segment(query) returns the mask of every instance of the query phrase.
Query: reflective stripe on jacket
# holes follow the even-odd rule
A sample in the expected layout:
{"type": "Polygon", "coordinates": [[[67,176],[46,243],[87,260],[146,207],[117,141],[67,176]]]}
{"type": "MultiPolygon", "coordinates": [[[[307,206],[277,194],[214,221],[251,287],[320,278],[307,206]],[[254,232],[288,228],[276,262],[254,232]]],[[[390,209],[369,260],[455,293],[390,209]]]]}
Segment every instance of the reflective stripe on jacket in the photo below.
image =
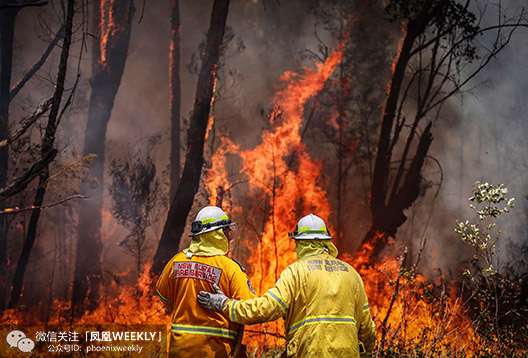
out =
{"type": "MultiPolygon", "coordinates": [[[[236,262],[223,255],[197,251],[190,255],[186,255],[184,250],[173,257],[166,265],[157,283],[157,293],[162,301],[170,305],[171,309],[171,336],[169,352],[171,357],[231,357],[235,346],[241,338],[243,326],[228,321],[221,313],[211,312],[201,307],[195,299],[200,290],[212,291],[212,284],[216,283],[228,296],[243,299],[253,297],[247,276],[236,262]]],[[[203,242],[215,243],[216,241],[227,240],[224,235],[218,231],[203,234],[203,242]]],[[[219,247],[223,247],[225,243],[220,241],[219,247]]]]}
{"type": "Polygon", "coordinates": [[[317,252],[314,256],[308,254],[285,269],[276,284],[262,296],[247,300],[228,300],[223,311],[232,321],[247,324],[259,323],[273,320],[284,316],[287,338],[287,356],[312,357],[359,357],[359,339],[368,351],[372,351],[375,341],[375,327],[368,308],[368,302],[361,277],[350,265],[326,253],[317,252]]]}

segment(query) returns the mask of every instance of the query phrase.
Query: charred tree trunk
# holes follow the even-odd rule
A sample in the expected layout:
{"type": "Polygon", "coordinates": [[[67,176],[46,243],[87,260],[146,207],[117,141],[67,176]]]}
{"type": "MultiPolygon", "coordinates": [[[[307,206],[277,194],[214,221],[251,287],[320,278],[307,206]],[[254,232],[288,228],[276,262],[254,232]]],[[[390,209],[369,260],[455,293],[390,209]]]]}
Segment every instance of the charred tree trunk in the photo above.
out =
{"type": "Polygon", "coordinates": [[[95,2],[94,17],[98,36],[93,48],[91,91],[83,155],[95,154],[96,158],[89,169],[88,176],[97,182],[97,186],[93,187],[88,179],[81,183],[81,193],[89,197],[81,206],[79,215],[78,238],[76,250],[76,259],[72,297],[72,307],[74,317],[79,317],[85,309],[93,309],[98,302],[98,288],[101,278],[101,259],[102,243],[101,239],[103,180],[105,157],[105,143],[107,127],[125,66],[130,39],[132,19],[135,11],[133,1],[101,0],[95,2]],[[84,302],[87,297],[88,305],[84,308],[84,302]]]}
{"type": "Polygon", "coordinates": [[[373,179],[372,184],[372,191],[371,208],[373,216],[373,226],[382,228],[381,222],[383,218],[383,213],[386,207],[386,198],[388,189],[389,169],[391,157],[390,142],[398,105],[398,101],[407,66],[414,41],[414,34],[407,32],[397,60],[390,87],[389,93],[386,101],[378,143],[378,148],[375,162],[373,179]]]}
{"type": "Polygon", "coordinates": [[[180,119],[181,109],[181,90],[180,67],[180,55],[181,51],[180,38],[180,19],[179,0],[171,0],[171,28],[169,52],[169,67],[170,89],[170,113],[171,129],[170,176],[170,200],[174,197],[179,183],[180,175],[180,171],[181,123],[180,119]]]}
{"type": "Polygon", "coordinates": [[[193,111],[187,135],[187,145],[185,163],[181,180],[175,195],[172,199],[164,229],[155,255],[152,269],[154,273],[159,274],[168,259],[177,252],[188,214],[192,207],[193,201],[199,185],[204,158],[204,144],[216,76],[216,68],[219,60],[221,47],[224,34],[229,5],[229,0],[215,0],[206,41],[206,51],[202,63],[198,80],[193,111]]]}
{"type": "MultiPolygon", "coordinates": [[[[9,113],[9,97],[11,82],[13,47],[15,18],[18,10],[9,8],[0,10],[0,141],[8,139],[9,113]]],[[[2,283],[0,284],[1,292],[5,292],[4,285],[6,280],[7,248],[7,220],[6,216],[0,215],[0,280],[2,283]]],[[[9,158],[8,153],[8,146],[0,147],[0,188],[4,188],[7,184],[8,166],[9,158]]],[[[2,294],[0,298],[0,308],[4,308],[4,295],[2,294]]]]}
{"type": "MultiPolygon", "coordinates": [[[[66,77],[70,46],[71,45],[74,10],[74,0],[69,0],[67,4],[64,39],[63,41],[56,84],[47,125],[41,147],[41,157],[43,161],[54,149],[55,137],[59,120],[59,114],[61,102],[64,91],[64,86],[66,77]]],[[[10,301],[8,307],[12,308],[17,305],[22,291],[24,277],[35,240],[40,216],[40,208],[43,203],[47,188],[49,173],[49,165],[48,163],[39,176],[39,180],[33,206],[37,208],[32,211],[26,237],[13,279],[10,301]]]]}
{"type": "MultiPolygon", "coordinates": [[[[393,184],[392,193],[389,188],[390,178],[390,168],[394,143],[398,138],[393,138],[395,125],[402,87],[409,62],[413,54],[413,47],[417,39],[426,29],[432,18],[440,13],[441,9],[446,5],[446,1],[441,1],[433,7],[430,0],[423,7],[422,12],[414,19],[407,23],[402,44],[396,60],[388,95],[385,104],[378,143],[372,182],[371,199],[372,224],[362,244],[370,243],[374,251],[374,256],[377,256],[385,244],[388,237],[394,236],[397,230],[406,220],[404,210],[411,206],[418,197],[421,180],[421,170],[432,140],[431,129],[431,123],[427,126],[422,135],[404,181],[400,186],[399,184],[403,170],[393,184]],[[414,184],[417,187],[409,187],[414,184]]],[[[415,122],[407,140],[408,145],[412,141],[417,124],[423,117],[424,113],[417,113],[415,122]]],[[[407,152],[400,164],[400,170],[404,168],[407,152]]]]}

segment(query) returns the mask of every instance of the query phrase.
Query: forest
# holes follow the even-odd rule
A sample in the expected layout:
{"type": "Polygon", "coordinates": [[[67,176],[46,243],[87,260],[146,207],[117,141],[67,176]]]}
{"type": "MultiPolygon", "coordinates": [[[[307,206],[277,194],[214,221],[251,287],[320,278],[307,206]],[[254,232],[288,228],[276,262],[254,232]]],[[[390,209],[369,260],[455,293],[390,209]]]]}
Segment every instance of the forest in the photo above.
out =
{"type": "MultiPolygon", "coordinates": [[[[237,224],[229,255],[243,264],[258,295],[272,287],[283,269],[296,259],[294,242],[287,235],[300,217],[312,212],[326,219],[341,259],[351,264],[363,278],[377,330],[376,356],[398,357],[463,356],[526,356],[528,340],[528,101],[528,3],[524,0],[75,0],[0,0],[0,312],[2,333],[17,327],[36,327],[109,324],[124,325],[167,325],[169,318],[152,287],[168,259],[188,245],[191,223],[201,207],[212,204],[223,208],[237,224]]],[[[286,344],[282,320],[245,327],[244,342],[251,356],[280,356],[286,344]]]]}

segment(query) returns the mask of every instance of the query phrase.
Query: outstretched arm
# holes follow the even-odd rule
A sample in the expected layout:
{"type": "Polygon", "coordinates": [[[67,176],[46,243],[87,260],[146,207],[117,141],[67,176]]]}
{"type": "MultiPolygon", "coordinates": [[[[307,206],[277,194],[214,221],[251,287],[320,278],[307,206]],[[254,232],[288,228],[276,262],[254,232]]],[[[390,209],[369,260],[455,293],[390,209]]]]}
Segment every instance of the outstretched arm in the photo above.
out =
{"type": "Polygon", "coordinates": [[[201,304],[207,308],[213,307],[213,309],[223,312],[231,321],[244,324],[252,324],[265,322],[274,320],[286,314],[291,303],[294,282],[291,268],[287,268],[281,275],[274,287],[269,290],[262,296],[244,300],[236,300],[227,298],[222,292],[223,297],[218,297],[218,294],[211,294],[203,291],[199,293],[198,300],[201,304]],[[215,301],[215,305],[208,304],[215,301]]]}

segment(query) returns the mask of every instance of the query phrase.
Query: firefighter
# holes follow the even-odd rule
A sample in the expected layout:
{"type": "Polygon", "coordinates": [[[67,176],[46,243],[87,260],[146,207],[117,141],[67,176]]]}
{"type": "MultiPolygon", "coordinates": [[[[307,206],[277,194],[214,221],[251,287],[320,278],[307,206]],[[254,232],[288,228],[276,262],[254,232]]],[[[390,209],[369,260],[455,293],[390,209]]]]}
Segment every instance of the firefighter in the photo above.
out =
{"type": "Polygon", "coordinates": [[[197,297],[200,304],[209,309],[222,312],[233,322],[244,324],[252,324],[270,321],[283,317],[285,321],[287,343],[286,356],[291,357],[357,357],[371,354],[375,343],[375,326],[370,314],[367,298],[361,277],[349,264],[337,259],[337,248],[331,243],[331,238],[323,220],[316,215],[310,214],[300,219],[294,232],[289,235],[295,239],[298,260],[284,270],[273,288],[269,289],[263,296],[245,300],[227,297],[219,287],[214,287],[215,293],[201,291],[197,297]]]}
{"type": "Polygon", "coordinates": [[[156,285],[158,295],[171,311],[171,331],[168,350],[170,357],[234,357],[242,355],[241,340],[244,326],[228,321],[220,312],[211,312],[198,305],[195,298],[199,291],[211,289],[212,285],[221,288],[223,292],[236,299],[246,299],[254,297],[248,277],[241,266],[227,256],[231,228],[233,223],[222,209],[214,206],[207,206],[199,211],[191,227],[191,241],[190,246],[177,254],[167,263],[156,285]]]}

